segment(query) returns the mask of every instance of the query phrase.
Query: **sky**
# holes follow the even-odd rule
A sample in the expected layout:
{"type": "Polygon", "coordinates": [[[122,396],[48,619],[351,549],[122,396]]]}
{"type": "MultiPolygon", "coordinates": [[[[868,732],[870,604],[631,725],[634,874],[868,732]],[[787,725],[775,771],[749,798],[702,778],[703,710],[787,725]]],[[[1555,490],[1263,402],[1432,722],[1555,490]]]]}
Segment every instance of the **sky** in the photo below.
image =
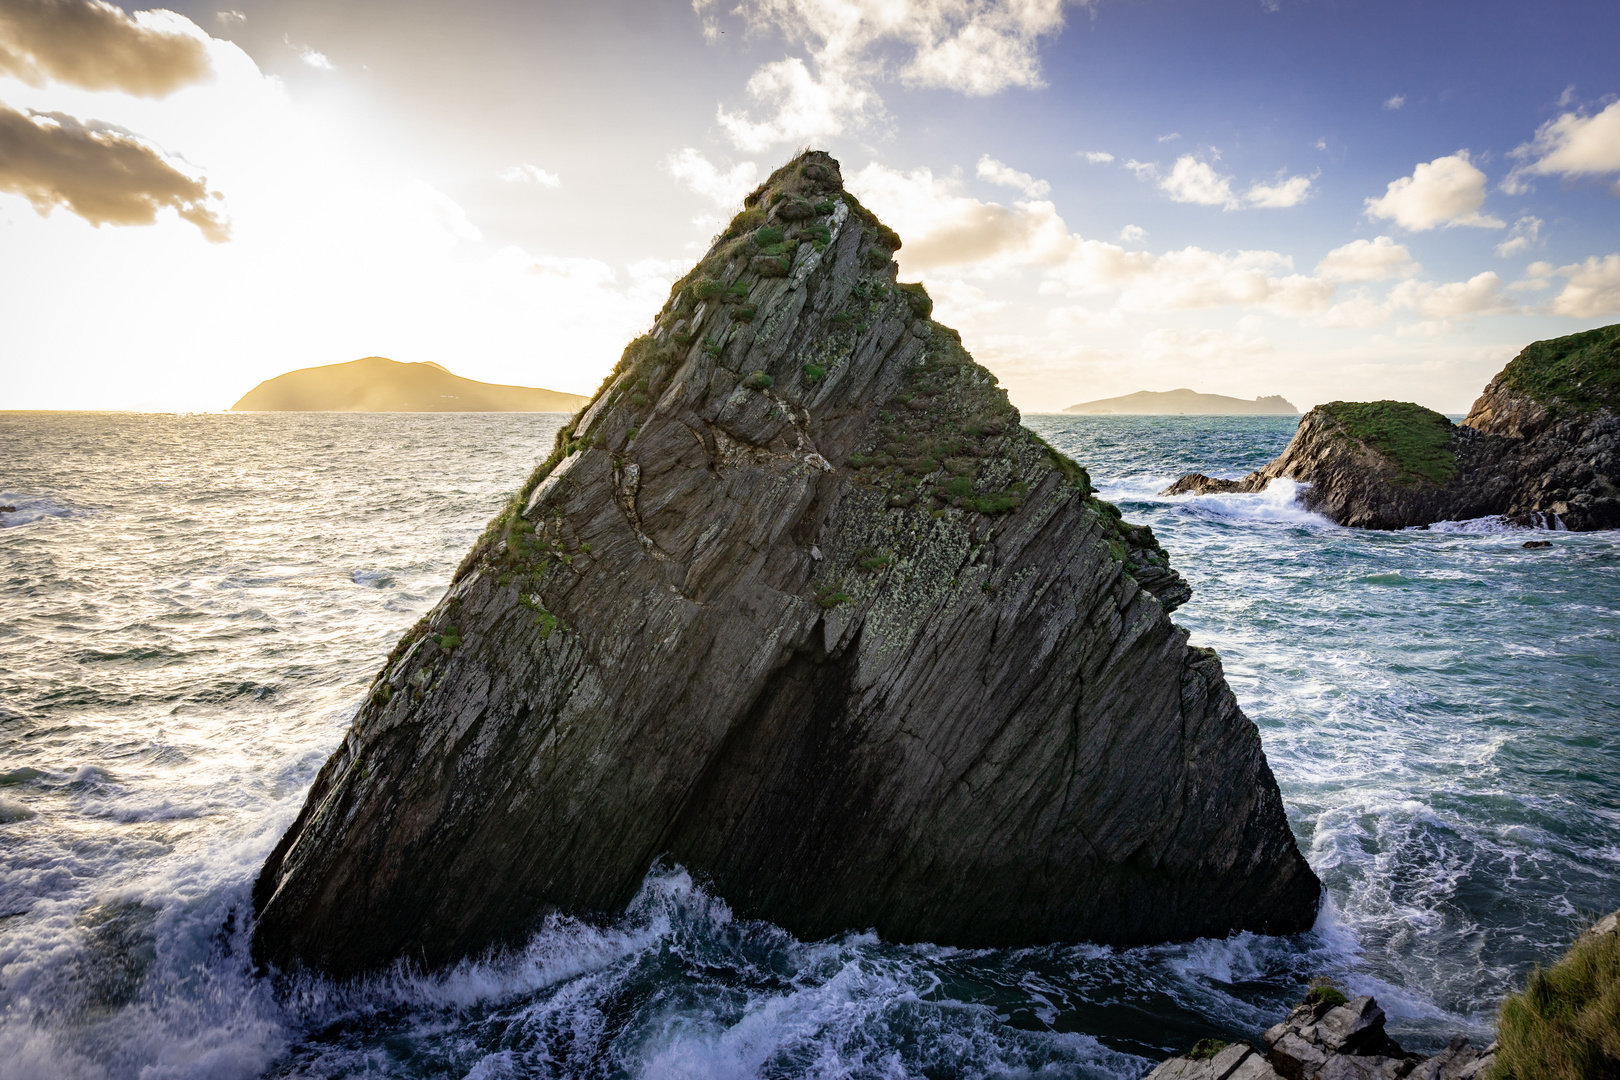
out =
{"type": "Polygon", "coordinates": [[[936,311],[1027,412],[1120,394],[1182,387],[1243,397],[1282,394],[1301,408],[1331,400],[1405,399],[1457,414],[1526,343],[1620,321],[1620,3],[1486,0],[600,0],[587,4],[507,0],[216,0],[145,9],[85,0],[0,0],[0,408],[218,410],[280,372],[374,355],[439,363],[464,377],[589,394],[758,182],[806,145],[838,157],[847,186],[902,235],[901,278],[926,283],[936,311]]]}

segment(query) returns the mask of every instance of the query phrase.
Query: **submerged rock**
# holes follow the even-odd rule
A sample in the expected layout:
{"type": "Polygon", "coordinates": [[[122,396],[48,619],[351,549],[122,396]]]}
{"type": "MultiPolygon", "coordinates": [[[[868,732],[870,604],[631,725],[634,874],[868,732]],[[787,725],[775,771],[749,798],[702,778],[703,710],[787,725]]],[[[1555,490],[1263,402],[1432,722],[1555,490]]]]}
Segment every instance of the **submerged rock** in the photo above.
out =
{"type": "Polygon", "coordinates": [[[812,151],[772,175],[672,298],[463,562],[444,600],[402,640],[255,885],[255,955],[274,966],[356,974],[405,958],[428,967],[524,939],[552,912],[611,917],[660,858],[684,864],[743,916],[769,919],[805,938],[870,927],[892,940],[998,947],[1080,939],[1133,944],[1249,930],[1287,934],[1313,923],[1321,887],[1297,849],[1255,727],[1239,710],[1213,652],[1192,647],[1168,615],[1191,594],[1151,533],[1095,498],[1086,473],[1025,429],[993,377],[937,322],[922,286],[895,283],[897,238],[842,188],[836,161],[812,151]]]}
{"type": "Polygon", "coordinates": [[[1498,514],[1519,525],[1587,530],[1620,527],[1620,324],[1530,345],[1492,380],[1460,426],[1421,406],[1403,402],[1331,403],[1310,410],[1283,455],[1240,480],[1218,480],[1194,472],[1178,479],[1164,494],[1261,491],[1275,478],[1286,477],[1309,485],[1300,495],[1303,505],[1345,526],[1394,529],[1498,514]]]}

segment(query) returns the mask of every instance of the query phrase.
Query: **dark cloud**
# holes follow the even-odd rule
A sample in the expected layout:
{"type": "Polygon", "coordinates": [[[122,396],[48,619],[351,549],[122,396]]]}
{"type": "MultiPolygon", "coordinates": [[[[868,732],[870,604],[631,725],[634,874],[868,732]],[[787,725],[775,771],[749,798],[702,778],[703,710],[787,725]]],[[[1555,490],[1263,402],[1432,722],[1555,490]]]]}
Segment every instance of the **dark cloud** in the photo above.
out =
{"type": "Polygon", "coordinates": [[[176,168],[159,150],[129,132],[92,121],[89,125],[62,113],[20,113],[0,103],[0,190],[25,196],[43,216],[59,204],[93,224],[141,225],[154,223],[159,209],[169,206],[200,229],[207,240],[218,243],[229,239],[229,223],[220,212],[217,193],[208,192],[205,178],[194,177],[176,168]]]}
{"type": "Polygon", "coordinates": [[[49,79],[93,90],[117,90],[139,96],[160,97],[210,76],[211,70],[204,41],[182,29],[186,20],[167,12],[147,12],[135,17],[102,0],[0,0],[0,74],[13,76],[35,86],[49,79]]]}

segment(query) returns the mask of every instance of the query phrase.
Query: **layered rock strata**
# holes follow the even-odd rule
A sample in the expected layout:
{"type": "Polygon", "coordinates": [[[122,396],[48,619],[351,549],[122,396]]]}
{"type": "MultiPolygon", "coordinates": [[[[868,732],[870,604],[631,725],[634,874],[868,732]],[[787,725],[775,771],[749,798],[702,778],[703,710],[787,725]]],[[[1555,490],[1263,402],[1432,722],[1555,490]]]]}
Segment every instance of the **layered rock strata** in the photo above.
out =
{"type": "Polygon", "coordinates": [[[1494,1046],[1480,1053],[1462,1036],[1456,1036],[1442,1052],[1431,1056],[1406,1053],[1385,1031],[1385,1015],[1372,997],[1362,996],[1337,1005],[1330,1000],[1308,1001],[1294,1009],[1284,1021],[1265,1031],[1260,1050],[1244,1042],[1220,1045],[1206,1044],[1189,1054],[1166,1060],[1147,1075],[1146,1080],[1404,1080],[1485,1080],[1493,1063],[1494,1046]]]}
{"type": "Polygon", "coordinates": [[[1279,458],[1239,480],[1221,480],[1194,473],[1179,478],[1164,494],[1259,491],[1280,476],[1309,485],[1299,496],[1305,506],[1341,524],[1362,528],[1395,529],[1498,514],[1520,525],[1588,530],[1620,527],[1620,329],[1619,325],[1530,345],[1489,384],[1460,426],[1423,407],[1401,402],[1333,403],[1317,407],[1304,417],[1294,438],[1279,458]]]}
{"type": "Polygon", "coordinates": [[[463,561],[445,598],[400,643],[255,885],[255,953],[264,963],[351,975],[405,958],[428,967],[524,939],[552,912],[609,917],[623,908],[657,859],[682,863],[744,916],[770,919],[804,938],[868,927],[891,939],[988,947],[1083,939],[1130,944],[1251,930],[1287,934],[1312,924],[1321,887],[1297,849],[1255,727],[1240,711],[1212,651],[1191,647],[1169,613],[1191,594],[1151,533],[1095,498],[1086,473],[1025,429],[994,378],[937,322],[922,287],[896,284],[896,237],[842,188],[836,161],[813,151],[785,166],[760,188],[575,420],[544,463],[463,561]]]}

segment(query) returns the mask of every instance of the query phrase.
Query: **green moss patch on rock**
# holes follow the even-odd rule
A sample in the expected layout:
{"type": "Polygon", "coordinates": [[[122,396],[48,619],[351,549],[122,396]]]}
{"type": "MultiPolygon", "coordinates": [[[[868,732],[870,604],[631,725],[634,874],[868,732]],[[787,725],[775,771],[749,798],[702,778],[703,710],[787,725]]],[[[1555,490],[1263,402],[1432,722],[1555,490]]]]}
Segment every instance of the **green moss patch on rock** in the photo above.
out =
{"type": "Polygon", "coordinates": [[[1457,464],[1454,446],[1455,427],[1444,415],[1413,403],[1385,400],[1372,402],[1334,402],[1318,407],[1319,411],[1332,418],[1346,435],[1374,449],[1396,468],[1398,482],[1444,487],[1456,476],[1457,464]]]}
{"type": "Polygon", "coordinates": [[[1523,393],[1547,407],[1563,405],[1585,413],[1601,407],[1620,412],[1620,323],[1580,333],[1532,343],[1507,365],[1499,377],[1500,384],[1523,393]]]}

